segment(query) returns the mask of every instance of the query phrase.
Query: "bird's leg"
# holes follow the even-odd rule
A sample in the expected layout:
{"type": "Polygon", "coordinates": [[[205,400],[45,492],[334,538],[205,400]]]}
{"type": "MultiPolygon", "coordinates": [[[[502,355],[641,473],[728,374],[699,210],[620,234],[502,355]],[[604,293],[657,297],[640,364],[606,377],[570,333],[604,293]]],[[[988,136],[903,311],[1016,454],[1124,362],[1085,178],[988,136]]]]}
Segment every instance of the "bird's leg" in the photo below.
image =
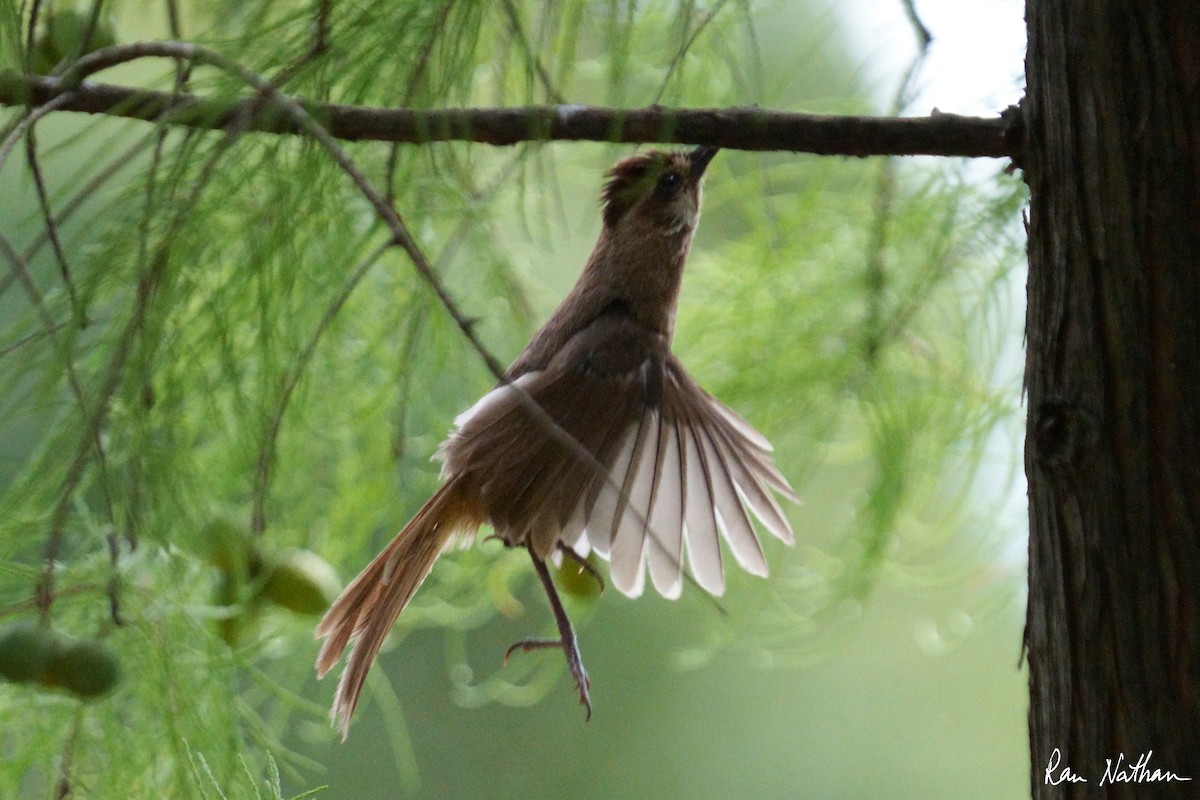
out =
{"type": "Polygon", "coordinates": [[[564,556],[578,565],[580,569],[596,581],[599,586],[600,593],[603,594],[605,587],[605,583],[601,575],[590,562],[571,547],[560,540],[557,544],[557,548],[564,556]]]}
{"type": "Polygon", "coordinates": [[[506,663],[511,654],[518,650],[525,652],[541,649],[554,648],[561,648],[565,655],[569,669],[578,689],[580,701],[586,708],[586,719],[590,721],[591,707],[589,692],[589,682],[586,671],[583,665],[575,633],[545,564],[545,562],[530,550],[530,555],[537,573],[549,600],[559,633],[559,639],[524,639],[513,644],[506,650],[504,658],[506,663]]]}

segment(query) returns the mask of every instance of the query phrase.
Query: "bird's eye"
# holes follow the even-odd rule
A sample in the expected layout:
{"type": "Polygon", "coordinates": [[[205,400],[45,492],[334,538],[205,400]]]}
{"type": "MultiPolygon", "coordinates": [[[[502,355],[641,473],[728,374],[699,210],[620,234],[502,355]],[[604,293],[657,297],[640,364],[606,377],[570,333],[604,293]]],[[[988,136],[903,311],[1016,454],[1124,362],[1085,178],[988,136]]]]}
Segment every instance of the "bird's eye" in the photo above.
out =
{"type": "Polygon", "coordinates": [[[667,192],[671,192],[675,190],[681,185],[682,179],[680,175],[676,172],[667,172],[659,179],[658,188],[662,191],[667,192]]]}

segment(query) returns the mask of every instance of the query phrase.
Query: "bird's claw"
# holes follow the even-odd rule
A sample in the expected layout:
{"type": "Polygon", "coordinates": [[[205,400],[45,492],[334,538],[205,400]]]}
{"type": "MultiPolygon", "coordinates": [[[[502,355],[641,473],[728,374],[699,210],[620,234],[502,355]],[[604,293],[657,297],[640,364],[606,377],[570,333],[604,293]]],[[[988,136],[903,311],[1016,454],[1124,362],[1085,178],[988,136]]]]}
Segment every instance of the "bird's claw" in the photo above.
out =
{"type": "Polygon", "coordinates": [[[533,638],[516,641],[506,649],[503,660],[505,666],[513,653],[518,651],[527,652],[544,649],[562,649],[579,695],[580,702],[586,709],[586,721],[590,720],[592,709],[589,692],[590,682],[576,641],[573,636],[567,644],[562,639],[547,639],[533,638]]]}

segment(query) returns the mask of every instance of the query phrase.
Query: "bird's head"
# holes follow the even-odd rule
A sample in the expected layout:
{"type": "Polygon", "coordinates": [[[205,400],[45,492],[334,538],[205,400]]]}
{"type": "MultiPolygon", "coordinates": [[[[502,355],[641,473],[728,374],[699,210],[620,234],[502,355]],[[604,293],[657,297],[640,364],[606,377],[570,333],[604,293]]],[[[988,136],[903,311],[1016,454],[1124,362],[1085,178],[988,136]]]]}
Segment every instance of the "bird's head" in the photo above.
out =
{"type": "Polygon", "coordinates": [[[604,227],[614,232],[625,226],[659,231],[665,236],[692,233],[699,217],[702,178],[708,164],[719,150],[714,147],[703,146],[691,151],[649,151],[626,158],[616,164],[607,174],[609,179],[602,193],[604,227]]]}

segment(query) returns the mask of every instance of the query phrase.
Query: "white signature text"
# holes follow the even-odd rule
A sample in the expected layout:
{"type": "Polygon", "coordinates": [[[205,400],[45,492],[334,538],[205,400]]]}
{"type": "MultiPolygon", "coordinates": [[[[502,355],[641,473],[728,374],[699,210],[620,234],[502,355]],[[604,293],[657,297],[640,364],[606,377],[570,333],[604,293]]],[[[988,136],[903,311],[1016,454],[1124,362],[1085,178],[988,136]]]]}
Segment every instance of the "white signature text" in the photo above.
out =
{"type": "MultiPolygon", "coordinates": [[[[1167,769],[1151,768],[1150,763],[1153,753],[1153,749],[1139,755],[1135,761],[1127,761],[1124,753],[1119,753],[1116,759],[1105,759],[1105,767],[1097,785],[1101,786],[1118,783],[1146,783],[1184,781],[1192,781],[1191,777],[1181,776],[1167,769]]],[[[1062,755],[1059,748],[1055,748],[1049,757],[1044,773],[1044,785],[1058,785],[1066,783],[1087,783],[1089,779],[1075,771],[1071,766],[1062,764],[1062,755]]]]}

